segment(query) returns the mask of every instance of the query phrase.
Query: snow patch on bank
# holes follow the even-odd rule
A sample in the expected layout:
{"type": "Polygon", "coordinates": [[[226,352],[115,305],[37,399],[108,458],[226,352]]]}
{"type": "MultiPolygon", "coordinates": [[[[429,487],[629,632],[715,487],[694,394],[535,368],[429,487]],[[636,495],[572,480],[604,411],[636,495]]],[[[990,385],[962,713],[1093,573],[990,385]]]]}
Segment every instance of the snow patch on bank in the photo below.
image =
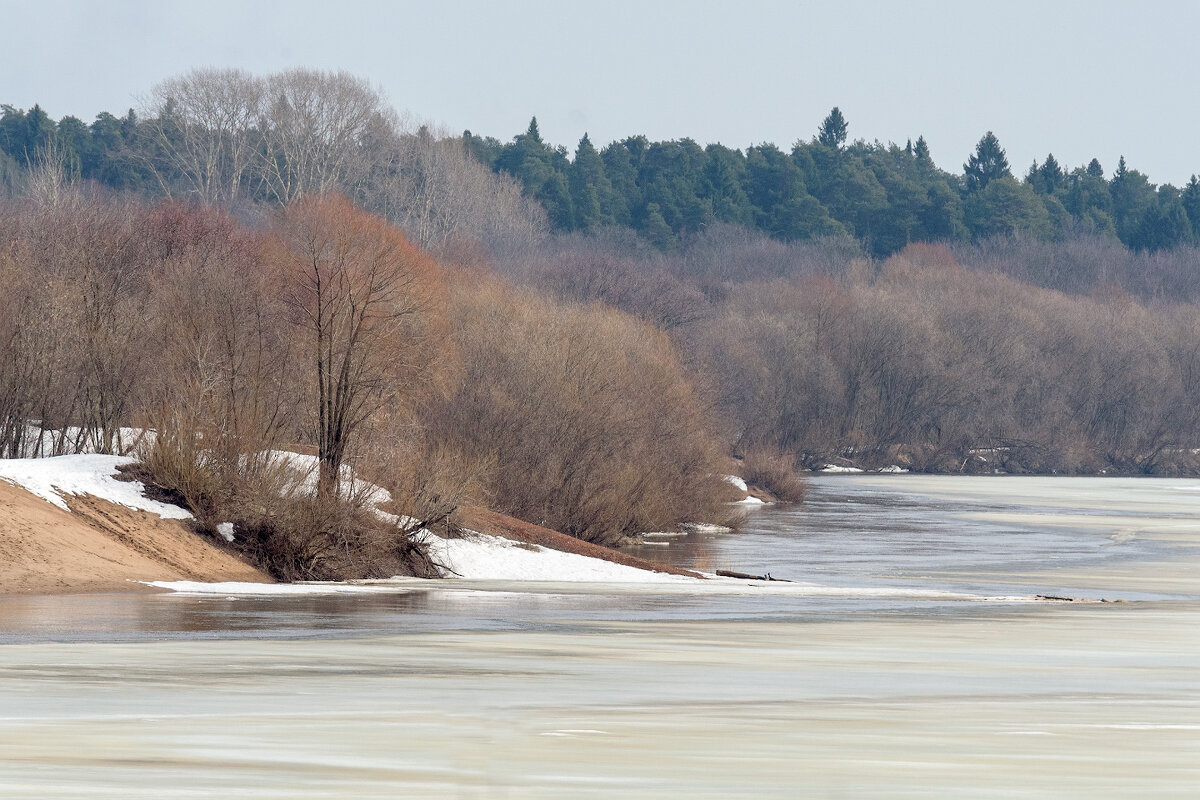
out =
{"type": "Polygon", "coordinates": [[[599,582],[647,582],[660,583],[694,582],[698,579],[640,569],[599,559],[475,533],[468,532],[464,537],[450,540],[428,535],[426,542],[433,562],[444,565],[443,576],[477,580],[599,582]]]}
{"type": "Polygon", "coordinates": [[[709,595],[738,596],[776,596],[826,598],[847,598],[941,602],[1028,603],[1043,602],[1034,596],[993,596],[933,590],[892,587],[846,587],[801,583],[753,581],[713,577],[707,580],[662,575],[660,580],[625,581],[621,580],[573,580],[561,578],[539,581],[516,579],[431,580],[418,578],[398,578],[341,583],[319,582],[276,584],[240,582],[206,583],[191,581],[149,581],[144,584],[178,594],[230,597],[348,595],[402,593],[420,591],[520,594],[584,594],[588,593],[689,596],[709,595]]]}
{"type": "MultiPolygon", "coordinates": [[[[286,468],[293,476],[295,484],[292,490],[301,494],[316,495],[318,487],[320,464],[318,457],[284,450],[269,450],[264,453],[268,463],[286,468]]],[[[348,490],[353,496],[360,497],[368,504],[374,506],[387,503],[392,499],[391,495],[386,489],[357,477],[349,465],[342,465],[339,475],[340,491],[344,492],[348,490]]],[[[393,521],[398,521],[397,517],[380,512],[376,509],[377,513],[393,521]]]]}
{"type": "Polygon", "coordinates": [[[144,496],[144,486],[141,482],[117,480],[118,467],[134,463],[137,459],[121,456],[85,454],[44,458],[0,460],[0,479],[18,486],[64,510],[70,510],[64,498],[68,496],[89,495],[123,506],[152,513],[166,519],[189,519],[192,515],[183,508],[149,499],[144,496]]]}
{"type": "Polygon", "coordinates": [[[99,432],[86,430],[75,425],[59,429],[44,429],[38,424],[31,423],[26,425],[20,449],[22,458],[46,458],[57,452],[93,454],[102,449],[111,448],[119,455],[134,455],[140,447],[147,447],[153,444],[155,436],[154,430],[136,427],[120,427],[111,442],[103,442],[99,432]]]}
{"type": "Polygon", "coordinates": [[[304,596],[336,594],[367,594],[396,593],[401,587],[384,583],[326,582],[280,583],[226,582],[209,583],[194,581],[143,581],[145,585],[181,594],[196,595],[214,595],[236,597],[293,595],[304,596]]]}

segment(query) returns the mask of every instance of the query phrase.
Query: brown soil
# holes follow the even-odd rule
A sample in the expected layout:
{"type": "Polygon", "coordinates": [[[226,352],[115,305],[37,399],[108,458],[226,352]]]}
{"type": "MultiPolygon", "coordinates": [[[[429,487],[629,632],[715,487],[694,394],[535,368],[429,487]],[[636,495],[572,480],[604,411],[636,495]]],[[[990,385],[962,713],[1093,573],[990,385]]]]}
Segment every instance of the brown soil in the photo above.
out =
{"type": "Polygon", "coordinates": [[[88,495],[68,498],[72,512],[65,511],[20,488],[0,480],[0,593],[64,593],[137,590],[147,588],[135,581],[158,580],[237,581],[272,582],[268,576],[241,560],[236,554],[187,529],[183,523],[124,507],[88,495]]]}
{"type": "Polygon", "coordinates": [[[641,569],[698,578],[705,577],[698,573],[671,567],[622,553],[610,548],[585,542],[565,534],[489,510],[477,507],[469,507],[458,511],[458,522],[464,528],[486,534],[537,545],[547,548],[586,556],[641,569]]]}

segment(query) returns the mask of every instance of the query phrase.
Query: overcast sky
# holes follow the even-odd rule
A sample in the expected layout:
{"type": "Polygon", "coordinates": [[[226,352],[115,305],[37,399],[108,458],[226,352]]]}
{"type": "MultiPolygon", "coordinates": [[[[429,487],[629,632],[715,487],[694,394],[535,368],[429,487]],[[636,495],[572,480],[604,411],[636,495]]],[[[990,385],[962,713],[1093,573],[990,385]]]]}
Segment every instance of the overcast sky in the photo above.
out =
{"type": "Polygon", "coordinates": [[[544,139],[572,148],[586,130],[598,145],[636,133],[662,139],[685,137],[739,147],[770,140],[787,149],[797,138],[810,139],[830,107],[838,105],[849,121],[851,138],[898,142],[924,134],[937,164],[955,173],[987,129],[996,132],[1018,177],[1050,151],[1067,167],[1098,157],[1109,175],[1121,154],[1156,183],[1182,183],[1200,169],[1200,64],[1194,39],[1200,30],[1200,2],[1022,1],[986,2],[676,2],[610,0],[594,4],[469,0],[413,3],[360,0],[249,0],[68,2],[4,3],[5,36],[0,49],[0,102],[27,108],[38,102],[55,119],[71,113],[89,122],[102,110],[122,112],[163,78],[200,66],[240,67],[260,74],[294,66],[347,70],[378,85],[398,109],[456,132],[466,129],[508,140],[537,115],[544,139]]]}

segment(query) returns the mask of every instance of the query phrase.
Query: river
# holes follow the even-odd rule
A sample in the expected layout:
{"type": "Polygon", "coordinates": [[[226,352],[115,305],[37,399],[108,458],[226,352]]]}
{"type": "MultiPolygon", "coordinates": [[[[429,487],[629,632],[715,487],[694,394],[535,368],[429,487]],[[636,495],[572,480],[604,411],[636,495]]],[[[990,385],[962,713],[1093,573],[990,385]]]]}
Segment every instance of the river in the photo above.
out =
{"type": "Polygon", "coordinates": [[[804,507],[750,510],[736,533],[649,538],[638,553],[682,566],[762,573],[796,581],[734,587],[407,581],[350,595],[277,597],[140,594],[0,598],[0,796],[19,798],[392,798],[810,797],[815,798],[1060,798],[1195,797],[1200,783],[1200,480],[816,476],[804,507]],[[1079,598],[1071,603],[1035,600],[1036,594],[1079,598]]]}

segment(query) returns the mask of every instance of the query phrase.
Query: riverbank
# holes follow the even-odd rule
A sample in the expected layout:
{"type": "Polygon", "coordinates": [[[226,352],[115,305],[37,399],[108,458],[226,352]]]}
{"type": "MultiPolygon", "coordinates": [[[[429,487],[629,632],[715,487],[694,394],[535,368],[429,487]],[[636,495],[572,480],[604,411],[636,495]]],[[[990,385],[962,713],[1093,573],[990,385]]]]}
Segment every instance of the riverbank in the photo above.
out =
{"type": "Polygon", "coordinates": [[[236,581],[271,582],[271,578],[227,551],[188,530],[180,520],[163,518],[151,512],[135,509],[90,495],[70,495],[65,510],[22,488],[0,479],[0,593],[19,594],[73,593],[150,590],[142,581],[157,580],[236,581]]]}
{"type": "MultiPolygon", "coordinates": [[[[133,460],[100,454],[28,460],[0,460],[0,594],[78,593],[152,590],[148,583],[273,583],[273,579],[220,542],[191,531],[186,510],[146,498],[141,483],[124,479],[117,470],[133,460]]],[[[665,577],[704,578],[697,572],[663,565],[586,542],[482,508],[464,511],[463,521],[468,530],[456,538],[444,539],[428,534],[427,543],[445,577],[500,580],[641,581],[665,577]]]]}

